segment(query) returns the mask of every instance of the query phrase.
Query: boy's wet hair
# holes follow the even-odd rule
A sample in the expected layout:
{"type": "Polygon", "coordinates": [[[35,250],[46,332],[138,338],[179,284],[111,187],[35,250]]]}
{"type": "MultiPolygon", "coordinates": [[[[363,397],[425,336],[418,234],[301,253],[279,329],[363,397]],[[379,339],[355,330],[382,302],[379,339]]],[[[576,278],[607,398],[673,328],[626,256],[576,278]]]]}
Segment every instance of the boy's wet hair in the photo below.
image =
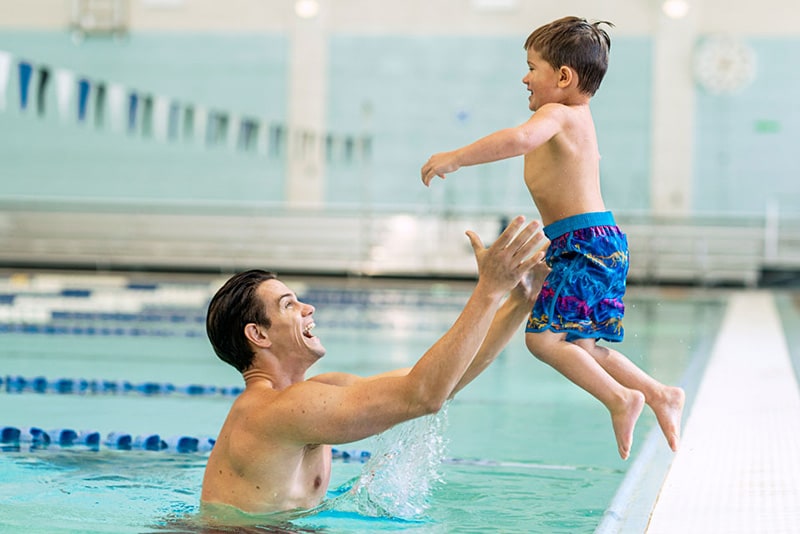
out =
{"type": "Polygon", "coordinates": [[[565,66],[571,67],[578,74],[578,89],[592,97],[599,87],[607,70],[611,42],[608,34],[600,25],[614,26],[611,22],[603,21],[590,22],[582,18],[570,16],[554,21],[535,30],[527,39],[524,46],[525,50],[533,49],[555,69],[565,66]]]}

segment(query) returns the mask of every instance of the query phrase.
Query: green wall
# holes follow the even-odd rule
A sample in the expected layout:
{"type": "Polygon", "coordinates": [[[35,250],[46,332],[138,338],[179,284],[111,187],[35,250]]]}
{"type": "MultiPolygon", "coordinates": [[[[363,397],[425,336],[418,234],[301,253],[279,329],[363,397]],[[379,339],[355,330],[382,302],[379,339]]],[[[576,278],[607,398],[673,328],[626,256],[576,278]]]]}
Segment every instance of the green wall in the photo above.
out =
{"type": "Polygon", "coordinates": [[[753,38],[746,40],[756,55],[756,76],[752,83],[731,94],[714,95],[699,89],[696,105],[693,211],[699,213],[764,214],[767,206],[773,204],[784,214],[800,215],[800,181],[798,174],[797,146],[800,139],[800,106],[796,100],[800,90],[800,41],[796,38],[753,38]]]}
{"type": "Polygon", "coordinates": [[[211,201],[280,201],[284,195],[284,158],[251,150],[239,150],[220,144],[208,145],[203,139],[184,137],[159,141],[143,124],[143,100],[145,95],[165,97],[181,106],[219,111],[244,117],[256,117],[266,125],[285,123],[286,98],[287,42],[283,35],[195,35],[138,33],[122,40],[96,38],[75,44],[67,33],[21,32],[0,32],[0,49],[14,56],[6,97],[6,111],[0,114],[0,197],[28,197],[49,200],[76,199],[174,202],[211,201]],[[101,83],[117,83],[139,94],[139,119],[133,131],[111,131],[106,107],[104,122],[97,124],[92,92],[86,120],[79,122],[77,96],[71,103],[71,116],[59,117],[54,70],[63,68],[91,81],[93,90],[101,83]],[[35,75],[29,86],[28,108],[20,108],[20,84],[16,62],[23,59],[33,64],[35,75]],[[37,92],[39,69],[45,67],[52,72],[45,87],[44,113],[39,114],[37,92]]]}
{"type": "MultiPolygon", "coordinates": [[[[474,37],[340,36],[331,38],[329,122],[347,130],[370,129],[376,137],[372,165],[362,173],[331,172],[327,198],[332,204],[366,196],[362,187],[366,187],[373,202],[428,207],[441,210],[458,208],[518,211],[534,209],[522,178],[522,157],[460,170],[442,183],[434,183],[432,189],[423,188],[418,174],[422,165],[432,153],[456,148],[501,128],[528,120],[527,93],[521,81],[527,70],[524,37],[474,37]]],[[[606,204],[618,210],[645,210],[649,205],[650,84],[650,40],[645,38],[621,38],[614,41],[610,70],[592,104],[602,153],[601,170],[606,204]]]]}
{"type": "MultiPolygon", "coordinates": [[[[92,39],[76,44],[66,32],[0,31],[0,48],[15,58],[6,93],[6,110],[0,113],[0,199],[82,200],[175,203],[218,203],[281,202],[285,197],[285,154],[268,143],[248,151],[231,145],[236,139],[213,145],[199,139],[159,140],[141,130],[111,132],[107,121],[98,127],[92,114],[81,124],[75,116],[59,118],[52,76],[44,100],[45,114],[37,114],[35,78],[31,83],[28,110],[20,111],[16,60],[24,59],[39,67],[67,69],[94,82],[118,83],[141,94],[161,95],[182,106],[190,105],[260,120],[263,128],[286,124],[290,52],[286,34],[215,34],[137,33],[122,40],[92,39]]],[[[335,34],[330,37],[326,93],[329,134],[337,139],[370,135],[370,158],[329,158],[324,197],[327,206],[367,205],[443,212],[466,209],[529,213],[533,208],[523,183],[521,158],[462,170],[430,189],[421,186],[418,170],[431,153],[455,148],[497,129],[527,120],[526,94],[521,79],[525,72],[524,37],[380,36],[335,34]]],[[[800,130],[800,108],[791,98],[800,88],[800,39],[788,38],[748,38],[758,58],[756,81],[732,95],[713,95],[697,89],[692,213],[763,214],[768,204],[777,203],[785,213],[800,207],[800,182],[796,178],[795,148],[800,130]]],[[[602,154],[601,173],[606,204],[615,211],[646,212],[650,205],[649,171],[651,136],[652,42],[648,37],[615,37],[609,72],[592,104],[602,154]]]]}

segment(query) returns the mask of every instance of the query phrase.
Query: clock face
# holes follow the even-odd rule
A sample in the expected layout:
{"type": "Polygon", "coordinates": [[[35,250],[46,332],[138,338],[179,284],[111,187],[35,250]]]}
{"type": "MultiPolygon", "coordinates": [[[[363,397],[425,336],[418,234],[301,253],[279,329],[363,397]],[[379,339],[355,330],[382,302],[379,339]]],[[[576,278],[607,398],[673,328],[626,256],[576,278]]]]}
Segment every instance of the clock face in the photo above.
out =
{"type": "Polygon", "coordinates": [[[714,36],[705,39],[698,44],[694,59],[694,70],[695,78],[702,87],[713,94],[731,93],[743,88],[754,79],[756,67],[756,57],[754,51],[745,43],[733,37],[727,36],[714,36]]]}

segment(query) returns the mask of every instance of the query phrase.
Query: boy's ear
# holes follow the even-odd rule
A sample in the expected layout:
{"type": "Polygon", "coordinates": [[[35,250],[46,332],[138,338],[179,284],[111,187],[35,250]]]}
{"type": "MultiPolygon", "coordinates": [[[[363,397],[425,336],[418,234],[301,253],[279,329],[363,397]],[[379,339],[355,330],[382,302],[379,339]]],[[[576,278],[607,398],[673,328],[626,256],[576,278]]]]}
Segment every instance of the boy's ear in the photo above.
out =
{"type": "Polygon", "coordinates": [[[573,69],[569,67],[564,65],[559,68],[559,75],[558,86],[561,88],[566,88],[573,84],[577,85],[578,79],[577,73],[573,69]]]}
{"type": "Polygon", "coordinates": [[[248,323],[244,328],[245,337],[252,343],[257,346],[264,348],[268,348],[271,346],[271,342],[264,327],[253,323],[248,323]]]}

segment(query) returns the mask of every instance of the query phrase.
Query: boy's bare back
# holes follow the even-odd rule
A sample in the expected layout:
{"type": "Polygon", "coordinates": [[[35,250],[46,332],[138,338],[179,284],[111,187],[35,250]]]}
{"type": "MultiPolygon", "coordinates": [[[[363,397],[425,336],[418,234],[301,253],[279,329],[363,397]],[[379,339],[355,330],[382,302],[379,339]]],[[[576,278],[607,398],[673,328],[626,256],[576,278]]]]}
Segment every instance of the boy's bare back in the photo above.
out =
{"type": "Polygon", "coordinates": [[[593,120],[588,103],[579,105],[547,104],[538,109],[529,122],[531,128],[536,128],[538,123],[551,122],[550,127],[555,129],[555,134],[547,141],[524,155],[524,177],[526,185],[532,196],[544,224],[550,224],[563,218],[582,213],[606,211],[600,190],[599,166],[600,158],[593,120]]]}

